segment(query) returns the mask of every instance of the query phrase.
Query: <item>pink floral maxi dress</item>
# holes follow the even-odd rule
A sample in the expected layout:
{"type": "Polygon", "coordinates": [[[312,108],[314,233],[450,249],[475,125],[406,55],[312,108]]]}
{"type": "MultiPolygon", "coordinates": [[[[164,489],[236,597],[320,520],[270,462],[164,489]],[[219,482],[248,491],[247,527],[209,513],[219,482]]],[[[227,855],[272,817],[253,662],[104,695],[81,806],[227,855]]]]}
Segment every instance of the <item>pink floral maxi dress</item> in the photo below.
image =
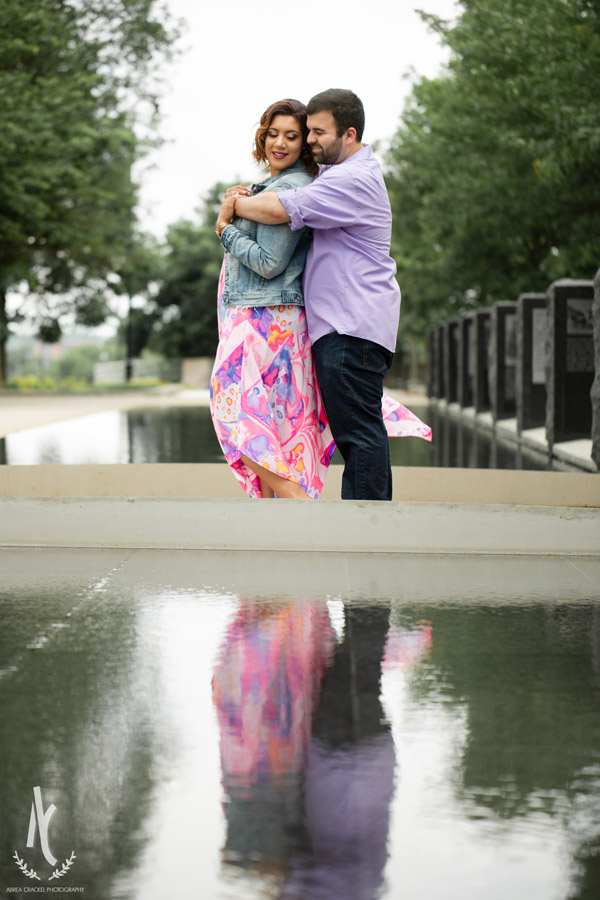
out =
{"type": "MultiPolygon", "coordinates": [[[[218,293],[219,343],[211,377],[210,399],[213,424],[226,459],[242,488],[252,497],[261,497],[260,483],[257,475],[241,461],[242,454],[282,477],[296,481],[309,496],[315,499],[320,495],[335,446],[318,386],[304,308],[299,306],[228,307],[221,303],[224,281],[224,269],[222,267],[218,293]]],[[[417,436],[431,441],[431,429],[401,404],[384,395],[382,406],[386,428],[390,436],[417,436]]]]}

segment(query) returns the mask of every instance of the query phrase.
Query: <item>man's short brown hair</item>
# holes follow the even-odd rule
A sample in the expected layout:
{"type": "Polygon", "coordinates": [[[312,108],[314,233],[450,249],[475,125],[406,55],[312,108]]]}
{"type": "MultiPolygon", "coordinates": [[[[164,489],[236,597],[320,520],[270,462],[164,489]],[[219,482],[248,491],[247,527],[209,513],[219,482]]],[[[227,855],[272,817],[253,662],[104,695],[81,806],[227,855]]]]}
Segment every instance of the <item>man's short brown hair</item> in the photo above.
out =
{"type": "Polygon", "coordinates": [[[364,107],[359,97],[350,90],[340,89],[328,89],[312,97],[307,106],[307,115],[328,111],[332,114],[336,124],[337,136],[341,137],[350,127],[356,128],[358,142],[362,140],[365,121],[364,107]]]}

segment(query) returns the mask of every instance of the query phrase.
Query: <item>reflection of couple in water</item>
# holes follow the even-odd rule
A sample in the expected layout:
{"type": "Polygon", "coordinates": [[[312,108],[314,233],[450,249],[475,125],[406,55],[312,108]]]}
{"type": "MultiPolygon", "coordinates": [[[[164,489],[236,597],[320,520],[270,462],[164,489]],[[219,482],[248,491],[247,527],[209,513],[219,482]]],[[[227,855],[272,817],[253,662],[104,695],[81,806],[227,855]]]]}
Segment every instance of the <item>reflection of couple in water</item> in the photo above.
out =
{"type": "Polygon", "coordinates": [[[338,642],[325,601],[307,600],[270,603],[243,601],[228,630],[214,674],[213,689],[221,736],[220,745],[227,831],[223,863],[278,877],[282,884],[280,896],[286,900],[374,900],[381,886],[387,855],[387,838],[394,781],[395,753],[390,727],[386,721],[380,698],[382,661],[394,654],[405,658],[406,644],[394,629],[388,635],[389,609],[378,605],[346,605],[343,637],[338,642]]]}

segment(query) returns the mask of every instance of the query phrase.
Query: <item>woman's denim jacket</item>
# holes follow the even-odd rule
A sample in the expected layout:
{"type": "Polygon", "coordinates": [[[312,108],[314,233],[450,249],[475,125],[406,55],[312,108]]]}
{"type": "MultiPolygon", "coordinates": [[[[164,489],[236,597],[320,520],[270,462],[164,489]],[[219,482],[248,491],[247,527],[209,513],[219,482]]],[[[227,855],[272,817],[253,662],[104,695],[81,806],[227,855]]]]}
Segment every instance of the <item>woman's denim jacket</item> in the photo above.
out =
{"type": "MultiPolygon", "coordinates": [[[[302,286],[302,275],[309,246],[312,239],[312,231],[308,227],[293,232],[287,223],[276,225],[265,225],[241,218],[235,218],[232,224],[222,230],[221,241],[227,253],[225,264],[225,277],[222,303],[238,307],[263,307],[273,305],[304,305],[302,286]]],[[[281,191],[304,186],[313,180],[298,160],[293,166],[253,186],[250,194],[256,194],[262,191],[281,191]]]]}

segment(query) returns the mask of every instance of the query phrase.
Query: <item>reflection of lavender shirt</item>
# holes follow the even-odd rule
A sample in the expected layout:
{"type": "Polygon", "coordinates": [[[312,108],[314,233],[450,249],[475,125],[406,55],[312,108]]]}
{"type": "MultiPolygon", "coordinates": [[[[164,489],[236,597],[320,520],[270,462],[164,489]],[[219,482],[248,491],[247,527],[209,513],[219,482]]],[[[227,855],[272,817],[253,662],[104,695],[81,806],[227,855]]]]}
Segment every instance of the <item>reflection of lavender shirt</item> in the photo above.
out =
{"type": "Polygon", "coordinates": [[[309,332],[312,343],[332,331],[374,341],[394,352],[395,348],[400,306],[400,291],[395,277],[396,264],[389,254],[391,234],[391,209],[381,170],[368,145],[364,146],[340,164],[323,168],[317,179],[305,187],[279,192],[278,197],[291,219],[290,226],[293,231],[308,226],[314,229],[314,239],[308,254],[303,283],[309,332]]]}
{"type": "Polygon", "coordinates": [[[309,748],[304,786],[306,825],[312,849],[311,853],[296,859],[281,895],[282,900],[305,897],[315,900],[373,900],[380,895],[388,855],[387,846],[391,802],[394,790],[395,752],[391,732],[385,732],[362,740],[356,744],[345,744],[333,749],[326,742],[313,738],[309,748]]]}

